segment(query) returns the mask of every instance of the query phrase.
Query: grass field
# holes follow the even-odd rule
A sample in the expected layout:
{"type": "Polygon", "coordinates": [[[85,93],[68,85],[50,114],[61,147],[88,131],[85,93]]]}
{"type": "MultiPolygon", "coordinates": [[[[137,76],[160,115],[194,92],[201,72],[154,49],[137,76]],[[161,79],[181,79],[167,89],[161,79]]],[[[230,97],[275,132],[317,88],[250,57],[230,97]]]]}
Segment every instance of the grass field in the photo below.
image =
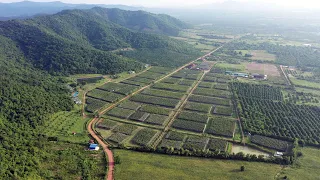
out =
{"type": "Polygon", "coordinates": [[[134,179],[147,180],[151,179],[168,180],[166,179],[175,180],[203,180],[207,179],[222,180],[233,180],[237,179],[250,180],[272,180],[281,169],[279,165],[263,163],[238,161],[224,160],[209,159],[186,157],[172,156],[148,153],[144,153],[124,150],[115,150],[115,156],[119,156],[122,164],[116,165],[115,172],[115,179],[128,180],[134,179]],[[240,173],[240,166],[245,165],[245,171],[240,173]]]}
{"type": "Polygon", "coordinates": [[[320,151],[319,149],[311,148],[303,148],[302,150],[303,156],[296,162],[294,166],[286,168],[281,172],[278,178],[279,180],[283,177],[286,176],[291,180],[303,180],[301,179],[309,180],[313,180],[320,179],[319,171],[320,165],[320,151]]]}
{"type": "Polygon", "coordinates": [[[274,61],[276,60],[276,56],[273,54],[271,54],[263,50],[252,50],[251,49],[250,54],[254,56],[249,59],[256,60],[261,60],[270,61],[274,61]]]}
{"type": "Polygon", "coordinates": [[[43,128],[44,133],[49,136],[55,136],[59,138],[61,140],[67,140],[73,142],[85,143],[88,142],[89,138],[87,135],[85,126],[87,122],[90,119],[84,119],[81,115],[80,111],[76,109],[72,110],[74,111],[67,112],[67,111],[60,112],[53,114],[51,118],[47,121],[46,122],[43,128]],[[75,135],[71,134],[73,133],[77,133],[75,135]]]}
{"type": "Polygon", "coordinates": [[[219,68],[228,69],[237,70],[241,72],[246,70],[246,67],[244,63],[238,64],[221,63],[220,63],[217,63],[215,67],[219,68]]]}
{"type": "Polygon", "coordinates": [[[310,82],[311,81],[301,80],[296,78],[291,75],[289,75],[289,77],[291,81],[294,85],[306,87],[315,88],[320,89],[320,83],[310,82]]]}

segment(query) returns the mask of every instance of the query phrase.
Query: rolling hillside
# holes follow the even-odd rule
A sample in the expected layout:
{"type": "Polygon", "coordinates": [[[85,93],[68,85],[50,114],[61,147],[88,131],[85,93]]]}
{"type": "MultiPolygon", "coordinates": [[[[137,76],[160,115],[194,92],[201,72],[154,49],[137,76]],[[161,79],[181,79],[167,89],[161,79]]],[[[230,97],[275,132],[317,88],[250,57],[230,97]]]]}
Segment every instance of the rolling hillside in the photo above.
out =
{"type": "Polygon", "coordinates": [[[94,8],[89,10],[66,10],[54,15],[42,16],[25,20],[17,20],[0,22],[0,35],[9,38],[15,42],[26,58],[30,62],[36,67],[48,71],[53,74],[99,73],[117,73],[133,69],[138,70],[142,68],[142,63],[135,61],[140,59],[145,62],[143,57],[129,55],[128,58],[115,54],[111,51],[123,48],[134,48],[136,52],[140,49],[158,53],[159,49],[169,51],[168,55],[162,53],[161,58],[156,58],[147,62],[162,65],[169,65],[173,66],[182,64],[198,53],[189,45],[162,35],[151,34],[128,29],[128,27],[142,31],[151,31],[161,33],[175,31],[173,27],[185,28],[184,24],[179,24],[180,21],[165,15],[155,15],[141,11],[126,11],[115,9],[94,8]],[[142,16],[136,18],[135,22],[130,19],[134,16],[142,16]],[[128,59],[132,57],[137,59],[128,59]]]}

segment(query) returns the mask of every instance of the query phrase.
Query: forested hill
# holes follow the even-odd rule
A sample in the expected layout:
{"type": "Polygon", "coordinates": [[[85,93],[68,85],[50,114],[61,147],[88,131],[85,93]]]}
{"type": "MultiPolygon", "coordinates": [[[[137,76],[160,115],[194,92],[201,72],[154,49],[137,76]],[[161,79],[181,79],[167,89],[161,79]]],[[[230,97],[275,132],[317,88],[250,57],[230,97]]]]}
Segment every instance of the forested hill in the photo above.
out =
{"type": "Polygon", "coordinates": [[[148,12],[142,11],[128,11],[117,9],[108,9],[96,7],[87,11],[97,14],[106,19],[115,23],[133,30],[143,31],[147,32],[156,33],[174,36],[178,35],[179,31],[183,29],[191,28],[191,25],[188,24],[168,15],[162,14],[153,14],[148,12]]]}
{"type": "Polygon", "coordinates": [[[0,126],[0,175],[1,179],[26,179],[33,174],[40,174],[41,169],[39,163],[44,156],[46,139],[37,129],[47,119],[48,115],[55,112],[69,110],[73,107],[73,103],[70,98],[70,93],[66,89],[63,80],[51,76],[47,73],[36,69],[26,62],[22,54],[13,41],[4,37],[0,37],[0,126]]]}
{"type": "Polygon", "coordinates": [[[161,32],[166,33],[168,29],[172,29],[170,23],[173,18],[163,15],[154,15],[141,11],[134,12],[115,9],[94,8],[89,10],[66,10],[54,15],[43,16],[25,20],[15,20],[0,22],[0,35],[9,38],[14,41],[29,62],[30,62],[36,67],[50,72],[54,74],[97,73],[107,74],[108,73],[116,73],[133,69],[137,70],[141,69],[142,64],[138,62],[141,58],[145,63],[143,56],[126,56],[137,58],[133,60],[115,54],[110,51],[125,48],[133,48],[140,52],[139,49],[150,52],[168,51],[168,54],[174,54],[176,57],[168,57],[164,55],[166,58],[148,60],[148,63],[153,63],[161,65],[179,65],[189,61],[192,56],[197,53],[191,46],[187,44],[162,35],[140,32],[126,28],[122,25],[143,31],[148,30],[148,31],[159,32],[161,27],[161,32]],[[134,23],[131,16],[136,17],[134,23]]]}

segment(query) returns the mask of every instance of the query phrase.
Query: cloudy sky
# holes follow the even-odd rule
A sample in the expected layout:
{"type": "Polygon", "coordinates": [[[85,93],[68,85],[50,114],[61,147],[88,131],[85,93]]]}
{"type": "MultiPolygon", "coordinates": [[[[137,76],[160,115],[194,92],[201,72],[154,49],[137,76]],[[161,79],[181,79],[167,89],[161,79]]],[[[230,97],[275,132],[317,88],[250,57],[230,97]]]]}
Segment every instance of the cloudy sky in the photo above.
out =
{"type": "MultiPolygon", "coordinates": [[[[198,5],[207,4],[211,4],[217,2],[222,2],[226,0],[89,0],[60,0],[67,3],[76,3],[99,4],[118,4],[133,5],[137,6],[156,7],[181,7],[198,5]]],[[[284,7],[288,7],[311,8],[320,8],[320,0],[233,0],[236,1],[245,2],[249,1],[257,3],[258,2],[264,2],[270,3],[284,7]]],[[[22,0],[0,0],[0,2],[17,2],[22,0]]],[[[54,0],[30,0],[33,1],[45,2],[52,1],[56,1],[54,0]]]]}

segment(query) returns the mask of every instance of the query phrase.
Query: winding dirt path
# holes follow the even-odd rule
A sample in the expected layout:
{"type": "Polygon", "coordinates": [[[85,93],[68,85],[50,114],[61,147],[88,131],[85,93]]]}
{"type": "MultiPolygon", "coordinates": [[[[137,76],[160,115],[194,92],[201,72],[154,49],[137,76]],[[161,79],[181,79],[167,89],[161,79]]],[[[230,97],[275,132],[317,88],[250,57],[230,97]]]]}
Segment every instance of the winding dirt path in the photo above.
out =
{"type": "Polygon", "coordinates": [[[87,127],[88,132],[90,133],[93,138],[97,141],[100,146],[102,146],[102,147],[104,151],[107,156],[108,160],[108,172],[106,178],[106,180],[113,180],[114,162],[113,154],[111,150],[109,148],[108,150],[108,145],[103,142],[96,134],[93,129],[93,124],[99,119],[97,118],[93,118],[95,119],[91,120],[87,127]]]}

